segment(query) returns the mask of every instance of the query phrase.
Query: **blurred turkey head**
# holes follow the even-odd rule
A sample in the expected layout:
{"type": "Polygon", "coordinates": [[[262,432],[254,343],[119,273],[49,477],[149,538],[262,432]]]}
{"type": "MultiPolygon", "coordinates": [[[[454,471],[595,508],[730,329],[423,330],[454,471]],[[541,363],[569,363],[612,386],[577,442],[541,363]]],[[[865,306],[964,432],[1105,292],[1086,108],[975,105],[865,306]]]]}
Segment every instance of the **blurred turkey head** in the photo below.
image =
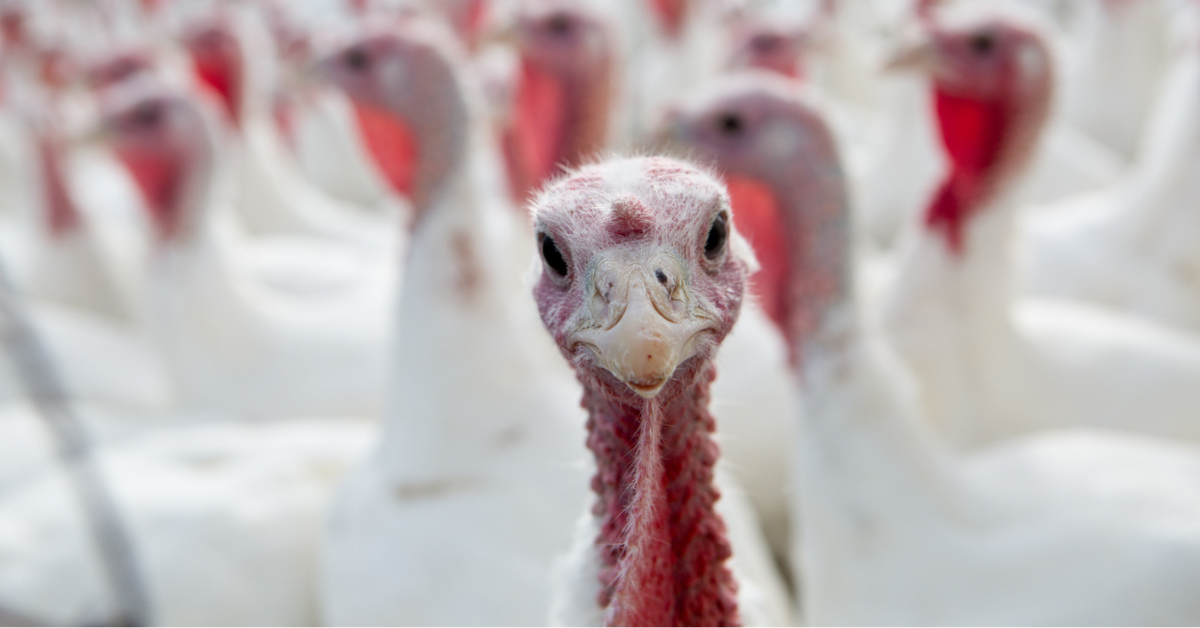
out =
{"type": "Polygon", "coordinates": [[[243,95],[245,91],[245,69],[241,45],[232,20],[228,15],[218,13],[189,25],[185,31],[182,40],[192,60],[197,78],[200,84],[218,96],[229,119],[239,125],[243,114],[243,95]]]}
{"type": "Polygon", "coordinates": [[[1023,172],[1033,154],[1050,110],[1053,88],[1053,63],[1045,35],[1033,24],[1011,16],[975,12],[930,20],[923,40],[898,53],[891,67],[922,69],[930,75],[940,132],[951,171],[926,215],[927,226],[944,234],[951,252],[961,253],[964,245],[963,234],[966,222],[1023,172]]]}
{"type": "Polygon", "coordinates": [[[752,67],[773,71],[785,76],[798,79],[803,78],[805,74],[803,69],[801,57],[807,45],[807,34],[803,31],[766,24],[754,24],[743,27],[735,33],[730,65],[735,68],[752,67]]]}
{"type": "Polygon", "coordinates": [[[197,221],[208,175],[213,167],[214,142],[200,106],[190,94],[168,88],[150,80],[138,80],[115,88],[104,96],[97,135],[106,142],[129,171],[136,183],[160,237],[164,241],[184,236],[192,231],[197,221]]]}
{"type": "Polygon", "coordinates": [[[575,4],[556,0],[534,4],[518,13],[511,29],[512,39],[518,46],[521,58],[512,122],[505,136],[505,148],[512,188],[521,201],[529,196],[561,166],[574,167],[598,153],[605,146],[611,102],[614,63],[613,38],[609,25],[602,16],[575,4]]]}
{"type": "Polygon", "coordinates": [[[453,170],[465,156],[468,132],[468,110],[455,68],[466,62],[457,50],[453,32],[417,18],[366,30],[317,61],[317,72],[345,92],[352,101],[362,138],[383,173],[396,191],[410,198],[419,216],[445,184],[453,170]]]}
{"type": "Polygon", "coordinates": [[[802,19],[789,14],[776,15],[770,12],[739,18],[730,29],[731,39],[729,65],[733,68],[757,68],[774,72],[796,79],[805,79],[810,71],[808,67],[809,57],[827,44],[829,31],[832,27],[834,4],[826,0],[802,19]]]}
{"type": "Polygon", "coordinates": [[[6,51],[19,50],[29,45],[30,41],[29,24],[29,17],[24,3],[13,0],[8,0],[0,4],[0,36],[6,51]]]}
{"type": "Polygon", "coordinates": [[[720,79],[667,117],[664,133],[672,143],[679,145],[700,160],[712,163],[725,176],[739,224],[754,250],[762,269],[753,276],[753,289],[763,309],[793,343],[812,323],[798,319],[803,313],[796,310],[799,271],[816,278],[813,266],[826,271],[823,278],[798,288],[815,294],[823,289],[837,290],[844,283],[840,261],[844,256],[846,208],[845,183],[834,139],[818,110],[804,100],[794,83],[767,72],[750,72],[720,79]],[[815,254],[797,260],[797,250],[815,254]],[[814,255],[829,247],[829,255],[814,255]]]}

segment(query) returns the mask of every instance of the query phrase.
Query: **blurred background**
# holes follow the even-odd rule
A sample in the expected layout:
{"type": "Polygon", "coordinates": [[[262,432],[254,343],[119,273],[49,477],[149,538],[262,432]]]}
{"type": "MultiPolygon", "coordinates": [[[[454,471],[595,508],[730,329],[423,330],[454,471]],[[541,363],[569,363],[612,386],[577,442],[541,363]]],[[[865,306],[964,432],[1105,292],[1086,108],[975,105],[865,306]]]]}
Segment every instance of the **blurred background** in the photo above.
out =
{"type": "MultiPolygon", "coordinates": [[[[1200,11],[1188,0],[26,0],[0,0],[0,600],[0,624],[107,624],[544,623],[551,560],[569,547],[574,521],[588,502],[581,391],[536,320],[526,280],[539,262],[526,207],[548,179],[605,156],[664,152],[693,159],[726,179],[739,225],[762,264],[738,332],[752,338],[726,347],[713,400],[720,444],[783,579],[797,586],[805,577],[791,557],[791,419],[799,408],[783,336],[781,262],[788,248],[770,215],[787,199],[745,165],[748,148],[718,142],[760,132],[784,148],[800,142],[755,91],[810,103],[832,131],[850,203],[853,256],[865,318],[882,323],[924,390],[929,432],[965,453],[1048,427],[1098,425],[1179,445],[1200,437],[1200,11]],[[455,471],[486,447],[469,434],[499,425],[487,446],[553,460],[568,498],[515,524],[533,537],[521,569],[481,598],[447,588],[477,561],[520,561],[462,541],[505,504],[466,508],[453,501],[455,471]],[[549,401],[531,410],[515,381],[529,372],[463,328],[509,337],[544,366],[549,401]],[[563,438],[532,439],[530,425],[500,419],[561,409],[563,438]],[[1011,356],[1045,350],[1059,369],[1048,375],[1011,356]],[[924,262],[912,262],[922,237],[940,243],[924,262]],[[1127,405],[1093,394],[1098,380],[1127,405]]],[[[510,461],[488,458],[481,477],[505,478],[510,461]]]]}

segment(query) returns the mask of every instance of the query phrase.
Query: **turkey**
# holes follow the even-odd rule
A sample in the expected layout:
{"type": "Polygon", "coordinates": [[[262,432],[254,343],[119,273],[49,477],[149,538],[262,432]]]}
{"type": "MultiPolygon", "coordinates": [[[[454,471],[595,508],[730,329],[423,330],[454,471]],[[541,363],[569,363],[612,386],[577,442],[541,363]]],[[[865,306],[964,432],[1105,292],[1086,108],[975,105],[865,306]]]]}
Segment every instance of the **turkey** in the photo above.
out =
{"type": "Polygon", "coordinates": [[[5,406],[0,422],[5,463],[0,468],[0,607],[29,623],[108,622],[146,624],[156,619],[169,624],[312,623],[315,542],[330,484],[362,450],[373,427],[340,419],[279,422],[268,426],[248,426],[204,418],[155,415],[161,427],[147,429],[143,418],[119,412],[80,408],[62,385],[58,369],[8,279],[0,273],[0,303],[5,351],[37,409],[35,415],[5,406]]]}
{"type": "Polygon", "coordinates": [[[717,425],[708,410],[708,389],[716,374],[713,354],[738,317],[751,253],[736,231],[727,196],[717,180],[685,163],[663,158],[617,159],[581,168],[547,187],[534,202],[536,230],[544,267],[533,290],[543,322],[584,387],[583,405],[589,414],[587,443],[595,457],[594,502],[578,528],[575,547],[559,568],[561,590],[552,610],[555,623],[563,625],[771,625],[790,625],[789,601],[749,504],[734,491],[716,489],[713,472],[719,453],[711,435],[717,425]]]}
{"type": "Polygon", "coordinates": [[[951,167],[939,190],[905,245],[881,314],[890,339],[922,383],[922,397],[930,417],[956,444],[975,445],[1027,430],[1055,426],[1090,425],[1125,428],[1169,437],[1200,438],[1200,423],[1194,419],[1200,391],[1192,384],[1200,374],[1200,339],[1076,303],[1015,298],[1013,250],[1017,212],[1022,205],[1020,177],[1026,173],[1049,111],[1053,77],[1043,34],[1014,16],[971,12],[933,24],[926,43],[908,54],[913,62],[924,64],[931,72],[937,115],[951,167]]]}
{"type": "Polygon", "coordinates": [[[319,414],[370,416],[378,409],[383,389],[384,358],[396,265],[379,263],[364,274],[361,259],[342,250],[295,238],[265,242],[245,234],[223,195],[227,193],[220,131],[199,103],[185,93],[145,81],[135,81],[111,92],[105,102],[99,128],[115,155],[127,166],[145,200],[154,227],[142,300],[147,332],[169,368],[182,408],[263,418],[319,414]]]}
{"type": "Polygon", "coordinates": [[[747,114],[740,99],[746,85],[767,85],[790,93],[796,85],[767,72],[740,72],[715,81],[680,105],[664,120],[664,136],[673,150],[681,150],[716,167],[725,181],[738,219],[739,231],[754,249],[756,265],[748,280],[748,296],[738,321],[721,346],[716,358],[723,374],[712,385],[712,410],[722,427],[717,435],[728,470],[740,481],[756,508],[773,549],[782,557],[787,553],[787,505],[791,420],[800,405],[791,381],[788,348],[781,334],[782,319],[784,242],[780,240],[775,180],[765,180],[744,168],[745,146],[740,140],[747,114]]]}
{"type": "Polygon", "coordinates": [[[506,130],[503,139],[511,186],[517,200],[524,202],[562,167],[573,167],[602,150],[607,143],[610,111],[613,107],[617,60],[612,27],[602,14],[565,2],[543,3],[520,10],[510,31],[521,55],[510,125],[506,130]]]}
{"type": "MultiPolygon", "coordinates": [[[[28,157],[11,192],[19,212],[5,228],[12,230],[12,246],[5,248],[5,262],[29,300],[33,324],[44,334],[49,352],[61,361],[65,384],[77,397],[132,410],[163,410],[173,401],[173,391],[161,361],[135,327],[138,320],[134,269],[119,258],[120,239],[113,239],[102,204],[113,199],[102,190],[94,189],[88,195],[70,181],[82,171],[74,156],[54,100],[46,112],[23,112],[26,127],[19,150],[28,157]]],[[[10,402],[17,396],[16,373],[7,361],[0,365],[0,395],[10,402]]]]}
{"type": "Polygon", "coordinates": [[[228,158],[236,161],[236,195],[234,202],[250,233],[255,235],[293,233],[342,242],[360,251],[395,256],[401,216],[407,215],[407,208],[389,207],[382,203],[367,207],[334,199],[309,182],[293,164],[274,117],[273,98],[279,78],[270,31],[257,13],[251,10],[218,13],[190,24],[184,39],[202,84],[219,96],[228,117],[237,127],[237,151],[228,158]]]}
{"type": "MultiPolygon", "coordinates": [[[[317,550],[331,487],[348,467],[360,458],[375,431],[371,425],[342,418],[277,421],[249,424],[206,416],[192,416],[189,424],[149,429],[100,447],[98,462],[130,531],[135,556],[148,588],[152,622],[165,625],[309,625],[317,623],[317,550]]],[[[42,470],[0,494],[0,606],[50,625],[102,622],[118,610],[79,507],[62,470],[43,466],[42,470]]]]}
{"type": "Polygon", "coordinates": [[[912,379],[858,308],[846,183],[832,136],[817,107],[768,85],[742,91],[743,132],[729,143],[775,146],[774,160],[789,162],[788,174],[805,193],[780,204],[779,224],[788,245],[786,334],[797,363],[797,385],[803,389],[803,410],[797,417],[793,535],[799,597],[806,624],[961,624],[1188,623],[1200,610],[1188,589],[1200,572],[1200,537],[1185,524],[1200,515],[1196,478],[1200,467],[1200,448],[1114,432],[1070,430],[1017,438],[973,454],[960,454],[933,431],[922,413],[912,379]],[[781,119],[790,121],[792,143],[774,143],[781,119]]]}
{"type": "Polygon", "coordinates": [[[321,608],[327,624],[415,624],[419,625],[544,624],[550,599],[550,565],[554,556],[570,547],[571,526],[583,503],[583,419],[578,408],[579,389],[545,337],[521,281],[534,243],[527,221],[509,204],[502,164],[484,112],[481,95],[449,30],[418,18],[363,31],[319,61],[320,73],[347,93],[358,108],[371,110],[412,138],[416,156],[411,188],[416,220],[403,277],[382,436],[368,459],[337,488],[323,551],[321,608]]]}
{"type": "MultiPolygon", "coordinates": [[[[933,107],[933,99],[923,81],[914,81],[904,70],[907,64],[899,57],[876,59],[888,71],[876,76],[879,117],[870,128],[875,132],[856,136],[859,142],[847,144],[846,161],[852,177],[852,190],[862,211],[861,225],[869,239],[863,242],[887,254],[895,252],[913,215],[935,194],[948,165],[942,152],[939,135],[926,112],[933,107]]],[[[1048,119],[1025,176],[1024,192],[1029,202],[1047,203],[1107,184],[1128,166],[1128,159],[1075,127],[1064,115],[1054,109],[1048,119]]],[[[901,43],[925,37],[919,33],[943,20],[959,21],[997,13],[1010,14],[1026,23],[1038,24],[1047,43],[1061,39],[1059,32],[1046,27],[1037,13],[1009,2],[992,6],[982,3],[965,2],[942,9],[919,12],[914,23],[905,23],[907,29],[895,37],[901,43]]],[[[845,126],[831,109],[831,122],[839,136],[846,136],[845,126]]],[[[873,291],[873,285],[862,286],[873,291]]]]}

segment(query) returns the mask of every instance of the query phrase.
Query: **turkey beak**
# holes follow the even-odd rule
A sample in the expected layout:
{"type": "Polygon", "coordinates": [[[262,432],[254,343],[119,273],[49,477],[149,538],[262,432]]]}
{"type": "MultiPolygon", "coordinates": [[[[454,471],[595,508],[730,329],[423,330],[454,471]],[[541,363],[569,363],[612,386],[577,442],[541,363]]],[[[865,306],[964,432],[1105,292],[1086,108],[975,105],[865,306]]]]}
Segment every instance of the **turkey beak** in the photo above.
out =
{"type": "Polygon", "coordinates": [[[72,143],[84,147],[94,147],[107,145],[113,137],[112,129],[102,121],[97,121],[82,131],[72,136],[72,143]]]}
{"type": "Polygon", "coordinates": [[[324,85],[324,76],[320,62],[320,58],[315,58],[303,62],[284,72],[284,80],[289,88],[295,91],[307,92],[324,85]]]}
{"type": "Polygon", "coordinates": [[[917,41],[902,45],[899,49],[895,51],[885,66],[885,71],[891,72],[910,71],[924,72],[933,69],[936,57],[932,40],[928,38],[923,38],[917,41]]]}
{"type": "MultiPolygon", "coordinates": [[[[653,274],[649,277],[639,268],[634,268],[624,283],[605,282],[602,275],[592,300],[593,314],[601,326],[577,337],[579,342],[588,346],[602,366],[643,398],[653,398],[660,392],[673,375],[680,364],[696,354],[697,339],[702,332],[713,327],[709,322],[686,314],[677,297],[681,294],[672,281],[655,280],[653,274]]],[[[654,273],[666,277],[661,269],[654,273]]]]}
{"type": "Polygon", "coordinates": [[[322,85],[326,83],[328,74],[326,66],[328,62],[326,57],[318,55],[304,63],[294,73],[295,79],[298,84],[304,86],[313,87],[322,85]]]}
{"type": "Polygon", "coordinates": [[[520,47],[523,42],[515,19],[509,18],[493,28],[489,29],[480,41],[481,46],[496,45],[520,47]]]}

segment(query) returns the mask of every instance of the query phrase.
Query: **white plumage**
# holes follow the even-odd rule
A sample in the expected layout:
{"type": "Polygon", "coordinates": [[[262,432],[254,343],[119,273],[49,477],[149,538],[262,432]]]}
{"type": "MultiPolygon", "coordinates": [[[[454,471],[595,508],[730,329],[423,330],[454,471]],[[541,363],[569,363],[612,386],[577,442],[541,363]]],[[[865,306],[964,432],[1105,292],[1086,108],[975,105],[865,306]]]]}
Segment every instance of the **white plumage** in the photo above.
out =
{"type": "MultiPolygon", "coordinates": [[[[325,621],[336,624],[412,623],[417,624],[544,624],[548,612],[551,558],[566,549],[585,486],[582,420],[578,407],[579,389],[542,332],[521,278],[534,247],[528,224],[506,200],[497,152],[485,129],[477,89],[452,65],[457,57],[442,31],[411,28],[396,33],[384,32],[347,48],[365,50],[374,63],[426,79],[408,88],[432,93],[440,109],[461,117],[466,129],[449,126],[428,128],[429,133],[457,147],[436,193],[421,205],[405,271],[392,353],[393,367],[382,436],[371,456],[348,476],[337,490],[322,559],[322,605],[325,621]]],[[[327,58],[327,73],[339,82],[348,70],[340,64],[344,48],[327,58]]],[[[414,111],[398,105],[395,115],[411,119],[414,111]]]]}
{"type": "MultiPolygon", "coordinates": [[[[0,324],[0,622],[104,623],[131,609],[128,594],[88,531],[94,521],[62,463],[62,412],[76,416],[99,461],[98,487],[114,495],[157,624],[485,624],[601,623],[602,553],[598,512],[587,512],[593,453],[579,384],[547,335],[530,292],[530,266],[545,244],[520,205],[537,191],[509,187],[615,155],[655,155],[663,138],[686,141],[680,156],[727,178],[736,229],[749,237],[762,266],[718,355],[709,403],[721,456],[715,509],[727,527],[739,618],[746,624],[805,623],[1197,623],[1200,577],[1200,256],[1195,163],[1200,142],[1200,11],[1188,1],[625,0],[586,7],[538,0],[354,0],[71,3],[0,1],[0,263],[28,320],[0,324]],[[782,213],[833,202],[817,175],[838,171],[838,217],[789,244],[782,213]],[[790,151],[818,145],[831,132],[831,154],[795,162],[790,151]],[[62,382],[30,396],[31,366],[62,382]],[[805,254],[801,279],[777,265],[805,254]],[[40,343],[50,364],[32,365],[28,347],[40,343]]],[[[623,238],[644,228],[633,211],[609,235],[623,238]]],[[[613,208],[619,200],[599,194],[576,211],[613,208]]],[[[611,298],[590,293],[581,311],[604,311],[611,298]]],[[[712,572],[692,562],[676,581],[712,572]]]]}

